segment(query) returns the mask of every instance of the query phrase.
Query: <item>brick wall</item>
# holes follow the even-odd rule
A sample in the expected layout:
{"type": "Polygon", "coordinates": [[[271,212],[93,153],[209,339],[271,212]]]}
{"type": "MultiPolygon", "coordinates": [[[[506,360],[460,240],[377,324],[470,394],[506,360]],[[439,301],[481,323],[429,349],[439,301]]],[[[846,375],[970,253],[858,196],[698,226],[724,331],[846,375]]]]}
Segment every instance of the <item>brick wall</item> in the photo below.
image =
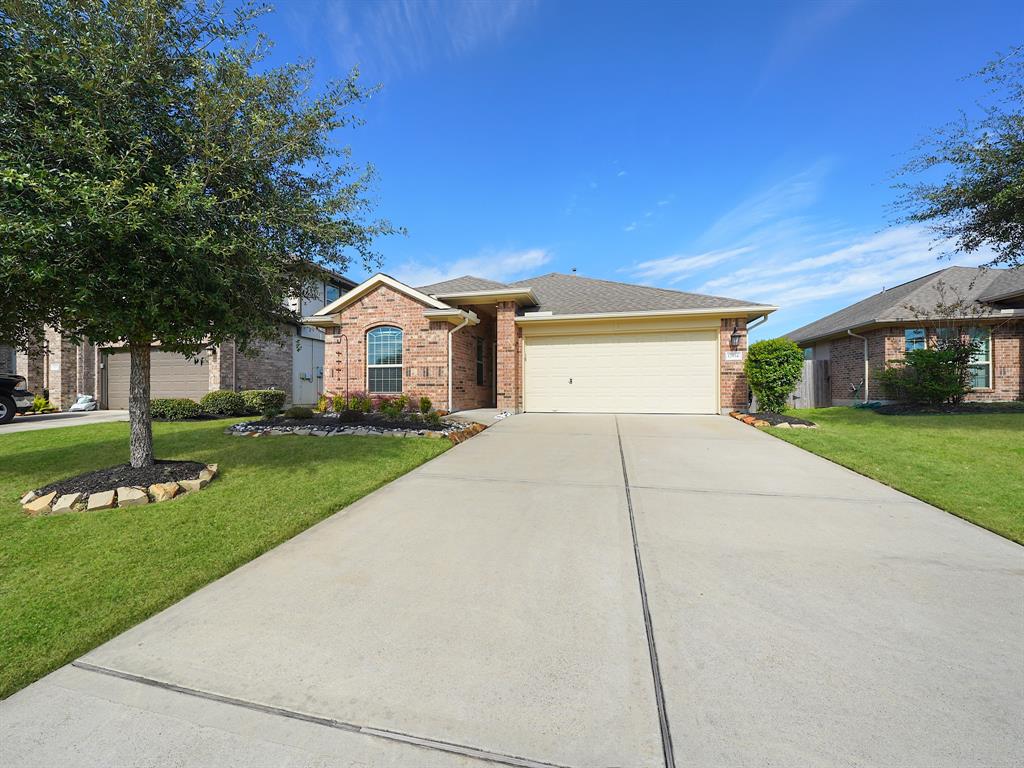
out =
{"type": "Polygon", "coordinates": [[[720,356],[720,407],[724,410],[746,409],[749,404],[749,392],[747,380],[744,371],[744,360],[734,361],[726,360],[726,353],[732,351],[741,351],[745,359],[748,345],[747,341],[746,320],[741,318],[737,319],[727,318],[721,320],[719,352],[720,356]],[[742,337],[738,347],[731,347],[731,336],[735,328],[742,337]]]}
{"type": "Polygon", "coordinates": [[[346,363],[344,334],[348,340],[348,388],[351,393],[367,391],[366,350],[366,333],[374,327],[386,324],[403,329],[403,391],[411,398],[428,397],[439,408],[447,408],[447,335],[451,325],[444,321],[431,321],[424,317],[424,306],[405,295],[385,286],[380,286],[344,310],[340,316],[341,326],[331,329],[326,337],[324,388],[329,395],[344,394],[346,390],[346,363]]]}
{"type": "Polygon", "coordinates": [[[280,341],[262,341],[251,344],[245,353],[237,349],[233,341],[223,343],[209,357],[210,379],[210,390],[231,389],[238,391],[253,389],[277,389],[286,392],[286,402],[291,403],[292,397],[293,348],[295,341],[295,329],[284,325],[280,341]]]}
{"type": "MultiPolygon", "coordinates": [[[[1024,356],[1024,321],[1017,320],[992,325],[992,388],[973,391],[966,396],[967,401],[1007,401],[1024,397],[1024,374],[1021,361],[1024,356]]],[[[830,374],[833,400],[847,402],[863,399],[863,391],[851,392],[851,384],[858,384],[863,378],[863,340],[853,337],[839,337],[830,342],[830,374]]],[[[868,338],[869,360],[869,396],[871,400],[885,399],[885,394],[877,377],[887,362],[901,359],[905,351],[905,326],[892,326],[861,333],[868,338]]],[[[930,345],[936,341],[936,328],[927,327],[927,337],[930,345]]]]}
{"type": "Polygon", "coordinates": [[[494,368],[493,363],[496,320],[481,316],[481,322],[475,326],[468,326],[456,332],[452,337],[453,349],[453,371],[452,384],[455,410],[475,408],[494,407],[494,368]],[[482,386],[477,384],[477,343],[478,339],[483,343],[483,367],[484,377],[482,386]]]}
{"type": "Polygon", "coordinates": [[[505,411],[518,412],[522,410],[522,331],[514,322],[517,309],[516,302],[508,301],[497,303],[496,333],[497,349],[497,409],[505,411]]]}

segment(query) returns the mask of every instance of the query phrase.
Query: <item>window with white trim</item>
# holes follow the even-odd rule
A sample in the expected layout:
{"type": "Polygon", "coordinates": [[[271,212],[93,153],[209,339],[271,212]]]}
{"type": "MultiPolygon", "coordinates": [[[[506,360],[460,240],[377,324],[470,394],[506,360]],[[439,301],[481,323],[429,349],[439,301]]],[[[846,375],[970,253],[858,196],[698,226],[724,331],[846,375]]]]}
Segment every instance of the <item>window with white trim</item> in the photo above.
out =
{"type": "Polygon", "coordinates": [[[972,357],[969,367],[971,373],[970,380],[970,386],[974,389],[984,389],[992,387],[991,331],[987,328],[979,327],[968,328],[967,335],[978,345],[978,349],[972,357]]]}
{"type": "Polygon", "coordinates": [[[370,330],[367,334],[367,392],[378,394],[398,394],[402,392],[402,376],[403,354],[402,350],[403,332],[399,327],[381,326],[370,330]]]}
{"type": "Polygon", "coordinates": [[[337,300],[340,296],[341,291],[338,286],[329,283],[325,285],[325,303],[329,304],[337,300]]]}
{"type": "Polygon", "coordinates": [[[926,348],[926,336],[924,328],[907,328],[905,331],[905,351],[908,351],[926,348]]]}

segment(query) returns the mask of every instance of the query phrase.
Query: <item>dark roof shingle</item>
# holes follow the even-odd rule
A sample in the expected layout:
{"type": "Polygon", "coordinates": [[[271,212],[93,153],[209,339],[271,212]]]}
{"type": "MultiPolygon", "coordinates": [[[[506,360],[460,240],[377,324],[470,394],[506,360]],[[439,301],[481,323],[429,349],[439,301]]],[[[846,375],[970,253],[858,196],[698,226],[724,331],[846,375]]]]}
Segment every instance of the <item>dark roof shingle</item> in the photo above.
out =
{"type": "Polygon", "coordinates": [[[438,295],[462,292],[479,291],[504,288],[508,286],[500,282],[469,275],[463,276],[420,287],[416,289],[429,295],[438,295]]]}

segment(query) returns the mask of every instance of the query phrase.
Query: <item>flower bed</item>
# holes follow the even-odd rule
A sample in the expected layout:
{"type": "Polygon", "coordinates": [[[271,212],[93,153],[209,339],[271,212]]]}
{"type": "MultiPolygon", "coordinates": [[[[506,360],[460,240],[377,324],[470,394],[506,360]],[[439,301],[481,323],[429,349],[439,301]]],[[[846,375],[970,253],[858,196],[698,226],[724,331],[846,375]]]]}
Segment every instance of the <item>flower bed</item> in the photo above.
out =
{"type": "Polygon", "coordinates": [[[293,435],[321,437],[350,435],[373,436],[447,438],[456,444],[484,430],[484,425],[453,419],[441,420],[434,422],[418,418],[393,419],[380,414],[364,414],[357,420],[351,420],[334,413],[325,413],[306,418],[289,418],[284,416],[235,424],[225,430],[227,434],[252,437],[293,435]]]}
{"type": "Polygon", "coordinates": [[[21,500],[23,510],[32,515],[61,514],[70,512],[91,511],[161,502],[205,488],[218,472],[218,465],[186,461],[157,461],[150,467],[134,468],[126,464],[95,471],[62,480],[29,492],[21,500]]]}

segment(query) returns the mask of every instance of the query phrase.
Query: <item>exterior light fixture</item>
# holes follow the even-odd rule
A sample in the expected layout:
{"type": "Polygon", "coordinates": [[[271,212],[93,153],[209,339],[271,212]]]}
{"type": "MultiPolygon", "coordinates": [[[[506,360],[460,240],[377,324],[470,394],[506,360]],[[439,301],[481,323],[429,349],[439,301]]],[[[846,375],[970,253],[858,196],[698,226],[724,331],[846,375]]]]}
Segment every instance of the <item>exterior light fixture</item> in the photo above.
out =
{"type": "Polygon", "coordinates": [[[742,339],[742,335],[740,333],[738,329],[738,323],[735,323],[729,340],[730,342],[730,346],[734,349],[738,348],[742,339]]]}

